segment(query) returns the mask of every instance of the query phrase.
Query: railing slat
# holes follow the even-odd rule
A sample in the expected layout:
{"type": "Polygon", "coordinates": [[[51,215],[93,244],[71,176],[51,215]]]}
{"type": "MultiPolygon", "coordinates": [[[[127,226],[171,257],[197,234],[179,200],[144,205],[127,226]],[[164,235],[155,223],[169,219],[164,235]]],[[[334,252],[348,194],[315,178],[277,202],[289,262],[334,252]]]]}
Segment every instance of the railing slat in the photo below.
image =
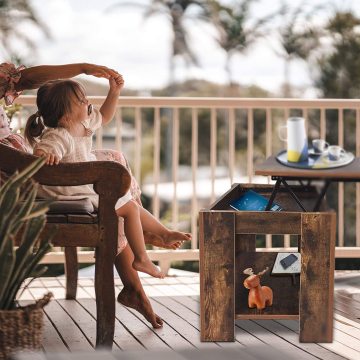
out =
{"type": "MultiPolygon", "coordinates": [[[[266,108],[266,158],[267,158],[272,155],[272,113],[271,108],[266,108]]],[[[268,233],[265,237],[265,244],[266,248],[271,248],[272,246],[272,235],[268,233]]],[[[268,184],[269,184],[271,180],[271,176],[268,176],[267,179],[268,184]]]]}
{"type": "Polygon", "coordinates": [[[254,145],[254,123],[253,110],[251,107],[247,112],[247,124],[248,128],[247,139],[247,175],[250,183],[252,182],[253,172],[253,167],[254,145]]]}
{"type": "Polygon", "coordinates": [[[198,246],[198,237],[197,226],[198,212],[197,189],[196,185],[197,181],[198,155],[198,111],[195,107],[192,110],[192,144],[191,142],[192,150],[191,160],[192,176],[192,187],[193,195],[191,201],[191,229],[192,235],[191,248],[195,250],[198,246]]]}
{"type": "Polygon", "coordinates": [[[231,184],[233,184],[234,180],[235,160],[235,136],[236,132],[235,125],[235,109],[229,109],[228,113],[229,117],[228,118],[229,124],[228,128],[229,134],[229,175],[231,184]]]}
{"type": "Polygon", "coordinates": [[[135,168],[134,174],[136,179],[140,182],[141,178],[141,149],[142,141],[141,137],[142,133],[141,114],[141,108],[136,106],[135,111],[135,159],[134,170],[135,168]]]}
{"type": "Polygon", "coordinates": [[[308,133],[309,123],[308,114],[308,110],[309,109],[305,108],[300,109],[302,110],[302,116],[305,120],[305,128],[307,135],[308,133]]]}
{"type": "Polygon", "coordinates": [[[176,229],[178,228],[178,211],[177,188],[178,176],[179,154],[179,109],[174,107],[173,116],[173,120],[172,143],[173,141],[172,150],[172,178],[174,191],[173,192],[172,208],[173,212],[172,216],[173,224],[173,228],[176,229]]]}
{"type": "Polygon", "coordinates": [[[210,175],[211,183],[211,202],[212,204],[215,200],[215,180],[216,175],[215,173],[217,160],[216,162],[217,133],[217,126],[216,113],[216,109],[211,109],[210,130],[210,138],[211,136],[210,145],[210,159],[211,177],[210,175]]]}
{"type": "MultiPolygon", "coordinates": [[[[360,247],[360,230],[359,232],[360,226],[360,184],[356,182],[356,246],[360,247]]],[[[356,156],[359,157],[360,155],[360,108],[357,108],[356,111],[356,156]]]]}
{"type": "Polygon", "coordinates": [[[325,140],[326,138],[326,115],[325,110],[326,109],[322,108],[320,110],[320,138],[325,140]]]}
{"type": "Polygon", "coordinates": [[[161,132],[160,114],[160,110],[157,106],[154,110],[154,137],[153,141],[154,145],[154,155],[153,153],[154,161],[153,175],[154,187],[154,193],[152,201],[153,211],[153,215],[158,219],[160,215],[160,204],[158,192],[158,187],[160,179],[160,148],[161,138],[160,140],[161,135],[160,130],[161,132]]]}
{"type": "MultiPolygon", "coordinates": [[[[344,246],[344,184],[343,182],[339,182],[338,187],[338,238],[339,246],[344,246]]],[[[344,118],[343,120],[344,114],[343,109],[339,109],[338,116],[338,140],[339,146],[343,147],[344,145],[344,118]]]]}
{"type": "MultiPolygon", "coordinates": [[[[289,248],[290,246],[290,236],[291,235],[288,234],[284,235],[284,246],[285,248],[289,248]]],[[[285,120],[284,118],[285,122],[289,117],[290,115],[290,107],[286,107],[284,110],[284,114],[285,120]]]]}

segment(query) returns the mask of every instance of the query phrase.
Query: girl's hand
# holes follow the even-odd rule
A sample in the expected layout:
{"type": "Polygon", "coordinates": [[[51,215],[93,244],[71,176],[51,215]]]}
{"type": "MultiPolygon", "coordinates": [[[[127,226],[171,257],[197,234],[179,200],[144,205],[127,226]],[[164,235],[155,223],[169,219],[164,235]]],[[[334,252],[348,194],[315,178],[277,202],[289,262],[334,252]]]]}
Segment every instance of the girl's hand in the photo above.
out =
{"type": "Polygon", "coordinates": [[[60,159],[59,158],[59,157],[51,153],[46,153],[45,151],[38,149],[37,148],[34,152],[35,157],[36,156],[40,156],[45,158],[46,159],[45,164],[50,165],[55,165],[59,164],[60,159]]]}
{"type": "Polygon", "coordinates": [[[83,65],[83,72],[88,75],[92,75],[92,76],[105,78],[109,79],[113,77],[113,78],[117,78],[121,75],[116,71],[105,66],[103,66],[92,64],[87,64],[87,63],[83,65]]]}
{"type": "Polygon", "coordinates": [[[118,75],[117,77],[113,77],[109,78],[109,81],[110,91],[120,93],[121,90],[124,86],[124,81],[122,75],[118,75]]]}

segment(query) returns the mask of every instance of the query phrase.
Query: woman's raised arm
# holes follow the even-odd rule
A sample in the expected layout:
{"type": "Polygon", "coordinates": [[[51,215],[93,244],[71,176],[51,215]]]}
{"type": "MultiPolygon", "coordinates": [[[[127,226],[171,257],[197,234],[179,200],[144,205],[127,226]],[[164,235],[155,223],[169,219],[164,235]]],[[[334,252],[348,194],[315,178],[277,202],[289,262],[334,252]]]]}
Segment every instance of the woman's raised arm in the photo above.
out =
{"type": "Polygon", "coordinates": [[[75,63],[77,64],[55,65],[44,65],[31,67],[21,70],[21,76],[19,80],[15,85],[15,91],[21,91],[27,89],[36,89],[48,81],[60,79],[71,78],[80,74],[85,74],[103,78],[118,77],[119,73],[116,71],[107,67],[98,65],[85,63],[75,63]]]}

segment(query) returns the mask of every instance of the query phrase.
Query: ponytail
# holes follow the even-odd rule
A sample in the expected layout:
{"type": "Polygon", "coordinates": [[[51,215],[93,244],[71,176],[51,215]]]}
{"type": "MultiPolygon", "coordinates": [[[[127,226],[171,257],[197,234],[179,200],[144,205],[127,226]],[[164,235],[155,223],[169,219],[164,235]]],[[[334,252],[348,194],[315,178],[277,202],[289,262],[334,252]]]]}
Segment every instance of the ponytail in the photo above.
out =
{"type": "Polygon", "coordinates": [[[42,133],[45,127],[43,121],[39,112],[37,112],[29,117],[26,124],[24,133],[25,137],[29,144],[33,147],[36,143],[36,139],[35,138],[39,137],[42,133]]]}

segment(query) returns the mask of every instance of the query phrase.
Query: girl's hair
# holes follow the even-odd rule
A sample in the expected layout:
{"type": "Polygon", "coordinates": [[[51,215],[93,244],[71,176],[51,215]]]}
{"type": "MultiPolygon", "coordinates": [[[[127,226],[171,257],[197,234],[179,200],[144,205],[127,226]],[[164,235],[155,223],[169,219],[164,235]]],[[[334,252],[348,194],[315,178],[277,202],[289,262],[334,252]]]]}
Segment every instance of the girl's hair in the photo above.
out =
{"type": "Polygon", "coordinates": [[[63,126],[60,122],[63,116],[71,113],[73,103],[77,100],[82,101],[86,95],[83,87],[77,82],[69,79],[67,80],[57,80],[48,82],[40,87],[37,93],[37,103],[38,111],[29,117],[27,121],[24,134],[27,141],[33,146],[36,142],[36,138],[41,135],[45,127],[57,128],[63,126]]]}

